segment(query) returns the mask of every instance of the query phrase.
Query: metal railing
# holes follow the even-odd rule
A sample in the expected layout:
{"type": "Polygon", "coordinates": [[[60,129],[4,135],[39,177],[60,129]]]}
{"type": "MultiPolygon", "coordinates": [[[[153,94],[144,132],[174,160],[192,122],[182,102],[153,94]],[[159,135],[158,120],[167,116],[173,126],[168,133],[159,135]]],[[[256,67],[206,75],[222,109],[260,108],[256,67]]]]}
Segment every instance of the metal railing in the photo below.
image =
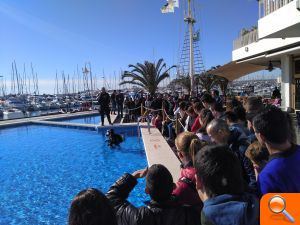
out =
{"type": "Polygon", "coordinates": [[[259,18],[262,18],[270,14],[293,1],[294,0],[259,0],[259,18]]]}
{"type": "Polygon", "coordinates": [[[235,50],[248,45],[250,44],[258,41],[258,32],[257,28],[255,28],[250,31],[245,30],[243,31],[242,32],[240,37],[235,40],[234,39],[233,48],[235,50]]]}

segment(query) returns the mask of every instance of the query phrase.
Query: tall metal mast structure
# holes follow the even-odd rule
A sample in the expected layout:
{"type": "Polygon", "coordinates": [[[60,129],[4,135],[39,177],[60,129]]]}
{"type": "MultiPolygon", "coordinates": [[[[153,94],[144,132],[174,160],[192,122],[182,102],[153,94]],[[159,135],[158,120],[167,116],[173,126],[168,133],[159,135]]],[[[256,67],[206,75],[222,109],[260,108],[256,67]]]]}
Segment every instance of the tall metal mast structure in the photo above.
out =
{"type": "Polygon", "coordinates": [[[199,43],[199,39],[200,31],[194,31],[194,25],[196,21],[193,15],[192,6],[192,0],[187,0],[187,7],[188,15],[183,19],[187,24],[187,29],[185,34],[184,41],[177,71],[177,76],[189,76],[191,85],[191,96],[194,96],[195,92],[195,85],[194,78],[195,74],[200,74],[205,71],[205,69],[200,49],[199,43]]]}
{"type": "Polygon", "coordinates": [[[191,0],[188,0],[188,17],[184,19],[187,22],[189,26],[189,31],[190,37],[189,35],[190,45],[190,61],[189,72],[191,83],[191,91],[190,95],[193,96],[194,94],[194,54],[193,37],[193,26],[195,22],[195,20],[192,15],[191,4],[191,0]]]}

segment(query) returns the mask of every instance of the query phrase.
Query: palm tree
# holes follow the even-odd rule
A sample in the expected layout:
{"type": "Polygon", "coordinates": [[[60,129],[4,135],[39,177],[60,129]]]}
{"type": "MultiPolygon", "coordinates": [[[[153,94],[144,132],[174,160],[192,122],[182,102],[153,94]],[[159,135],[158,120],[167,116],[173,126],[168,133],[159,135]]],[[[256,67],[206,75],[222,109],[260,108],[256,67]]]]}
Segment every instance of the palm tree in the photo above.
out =
{"type": "Polygon", "coordinates": [[[179,77],[171,81],[171,82],[168,86],[169,88],[174,89],[175,89],[176,86],[179,86],[185,89],[190,93],[191,89],[191,85],[190,78],[189,76],[179,76],[179,77]]]}
{"type": "Polygon", "coordinates": [[[225,78],[220,76],[217,76],[217,83],[219,86],[223,94],[223,96],[225,96],[226,98],[228,83],[229,83],[228,79],[225,78]]]}
{"type": "Polygon", "coordinates": [[[206,72],[203,73],[198,76],[197,77],[197,81],[199,85],[200,85],[202,89],[204,89],[209,92],[210,92],[213,87],[217,84],[217,80],[218,80],[216,76],[208,73],[206,72]]]}
{"type": "Polygon", "coordinates": [[[152,63],[148,61],[145,61],[144,64],[138,63],[135,65],[130,64],[129,67],[133,70],[129,71],[125,71],[122,75],[122,80],[123,80],[120,84],[120,85],[127,84],[125,83],[136,85],[141,87],[146,90],[152,95],[154,95],[157,89],[160,82],[169,77],[169,71],[176,66],[173,66],[167,69],[166,69],[162,72],[163,69],[166,68],[166,64],[163,59],[159,59],[157,63],[152,63]],[[125,80],[125,78],[131,78],[131,80],[125,80]]]}

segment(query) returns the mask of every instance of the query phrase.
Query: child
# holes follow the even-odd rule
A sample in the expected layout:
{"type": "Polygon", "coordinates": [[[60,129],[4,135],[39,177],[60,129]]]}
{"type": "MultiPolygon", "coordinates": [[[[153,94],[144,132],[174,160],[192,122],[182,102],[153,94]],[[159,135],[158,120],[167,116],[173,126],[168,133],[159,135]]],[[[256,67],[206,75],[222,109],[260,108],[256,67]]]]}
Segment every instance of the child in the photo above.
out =
{"type": "Polygon", "coordinates": [[[257,180],[258,175],[262,170],[265,166],[268,160],[268,157],[269,155],[265,148],[262,148],[262,145],[257,141],[255,141],[248,147],[245,153],[246,157],[252,162],[255,173],[256,179],[257,180]]]}
{"type": "Polygon", "coordinates": [[[116,216],[108,200],[105,195],[98,190],[93,188],[83,190],[76,195],[71,204],[69,215],[68,224],[71,225],[117,225],[116,216]]]}
{"type": "Polygon", "coordinates": [[[244,184],[242,173],[242,169],[238,158],[229,150],[227,146],[215,145],[210,145],[203,148],[197,153],[195,162],[196,176],[196,187],[201,200],[203,201],[203,208],[201,214],[201,224],[205,225],[210,224],[226,225],[230,224],[239,225],[255,225],[259,224],[259,202],[255,195],[245,193],[244,184]]]}
{"type": "Polygon", "coordinates": [[[179,158],[182,163],[181,168],[180,177],[176,184],[176,188],[173,191],[173,195],[175,195],[181,204],[188,205],[198,206],[202,209],[202,202],[199,197],[197,193],[196,188],[195,176],[196,172],[194,166],[194,160],[196,153],[200,151],[201,148],[205,145],[204,142],[200,141],[198,137],[194,133],[190,132],[183,132],[177,136],[175,142],[177,150],[177,154],[179,158]]]}
{"type": "Polygon", "coordinates": [[[158,113],[157,115],[152,118],[152,125],[153,125],[158,129],[161,131],[162,129],[162,122],[163,122],[161,114],[158,113]]]}

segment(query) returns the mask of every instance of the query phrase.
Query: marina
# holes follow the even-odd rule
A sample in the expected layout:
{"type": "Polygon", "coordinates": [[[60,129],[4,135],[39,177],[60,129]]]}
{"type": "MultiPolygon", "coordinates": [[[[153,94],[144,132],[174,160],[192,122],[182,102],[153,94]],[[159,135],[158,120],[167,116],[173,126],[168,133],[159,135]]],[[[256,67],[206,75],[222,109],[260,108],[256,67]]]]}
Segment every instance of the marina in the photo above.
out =
{"type": "Polygon", "coordinates": [[[130,3],[119,0],[105,1],[77,1],[72,4],[64,0],[58,3],[53,0],[17,2],[2,0],[0,4],[0,25],[6,35],[0,35],[1,48],[0,61],[0,215],[0,225],[195,225],[204,224],[227,225],[264,225],[297,220],[300,215],[289,199],[299,197],[300,189],[300,63],[300,0],[266,0],[230,2],[222,3],[218,0],[194,0],[134,1],[130,3]],[[278,212],[271,209],[271,202],[279,196],[284,203],[284,209],[278,212]]]}

